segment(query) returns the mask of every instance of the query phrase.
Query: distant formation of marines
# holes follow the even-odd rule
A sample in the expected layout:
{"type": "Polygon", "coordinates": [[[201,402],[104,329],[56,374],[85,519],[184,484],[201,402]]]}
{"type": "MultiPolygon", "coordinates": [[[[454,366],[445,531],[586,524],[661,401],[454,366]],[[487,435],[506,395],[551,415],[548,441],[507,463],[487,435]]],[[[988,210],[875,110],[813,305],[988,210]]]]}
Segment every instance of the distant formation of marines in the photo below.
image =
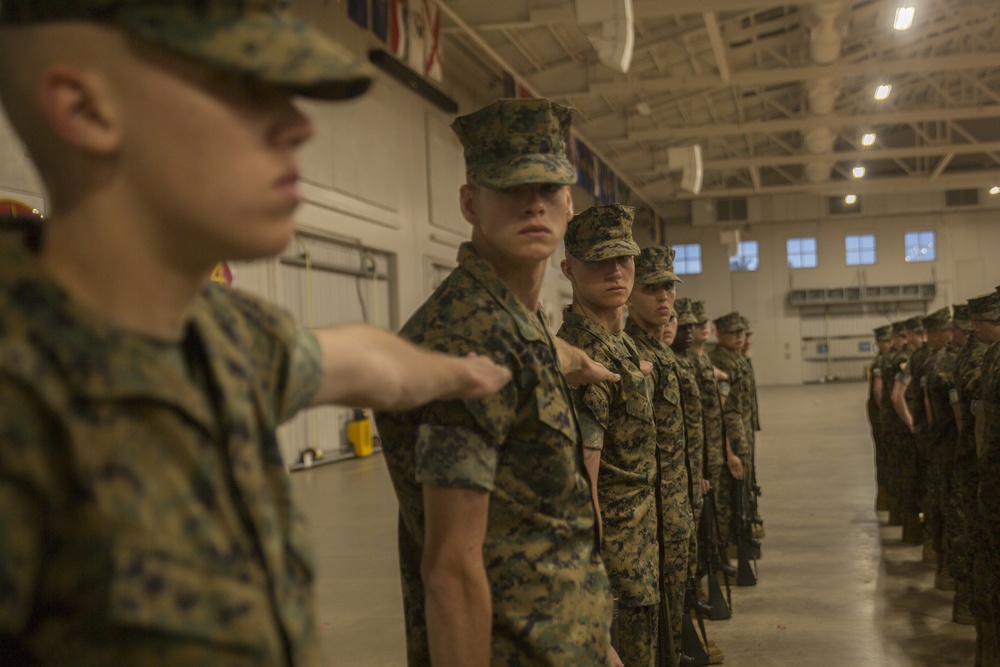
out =
{"type": "Polygon", "coordinates": [[[976,626],[975,667],[1000,667],[1000,544],[1000,285],[995,291],[920,317],[914,317],[874,329],[878,350],[869,370],[868,412],[875,448],[877,493],[876,510],[888,512],[889,525],[902,526],[902,541],[923,546],[922,560],[936,567],[935,588],[954,592],[952,621],[976,626]]]}

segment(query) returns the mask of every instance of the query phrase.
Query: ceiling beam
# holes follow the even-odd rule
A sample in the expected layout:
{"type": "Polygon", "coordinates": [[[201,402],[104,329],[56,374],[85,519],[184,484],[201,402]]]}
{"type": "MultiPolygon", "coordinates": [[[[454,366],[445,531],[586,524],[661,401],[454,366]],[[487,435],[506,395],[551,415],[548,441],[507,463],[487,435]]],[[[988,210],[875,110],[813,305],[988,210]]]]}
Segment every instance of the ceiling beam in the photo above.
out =
{"type": "Polygon", "coordinates": [[[723,82],[729,83],[731,75],[725,45],[719,24],[714,14],[705,12],[703,15],[707,32],[712,49],[716,64],[720,77],[723,82]]]}

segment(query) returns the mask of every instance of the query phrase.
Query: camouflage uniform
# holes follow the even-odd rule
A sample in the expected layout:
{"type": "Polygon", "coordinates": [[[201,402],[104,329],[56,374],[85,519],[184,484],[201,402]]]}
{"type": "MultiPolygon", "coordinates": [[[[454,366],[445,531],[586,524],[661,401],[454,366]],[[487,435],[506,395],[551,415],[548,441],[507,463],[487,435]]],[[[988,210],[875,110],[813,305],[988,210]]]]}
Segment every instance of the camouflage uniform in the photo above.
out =
{"type": "Polygon", "coordinates": [[[320,383],[319,345],[282,310],[234,290],[210,283],[198,297],[181,341],[161,341],[123,330],[76,304],[52,281],[17,239],[0,241],[0,423],[4,448],[0,464],[0,627],[5,664],[244,666],[311,665],[317,662],[312,594],[313,566],[303,516],[293,504],[274,429],[307,403],[320,383]]]}
{"type": "MultiPolygon", "coordinates": [[[[945,540],[945,523],[947,498],[951,495],[951,474],[954,464],[957,430],[952,407],[952,398],[955,394],[954,373],[955,349],[949,344],[931,353],[926,362],[922,382],[930,411],[928,415],[926,436],[927,450],[927,466],[926,489],[923,504],[925,525],[938,555],[939,570],[946,568],[951,546],[945,540]]],[[[924,318],[924,325],[927,330],[951,329],[950,309],[945,308],[924,318]]]]}
{"type": "MultiPolygon", "coordinates": [[[[659,483],[658,509],[661,545],[661,580],[670,631],[670,651],[679,654],[689,559],[689,544],[696,531],[689,496],[688,452],[682,398],[682,387],[676,357],[660,338],[646,331],[630,316],[625,323],[625,331],[634,341],[640,357],[653,363],[653,371],[649,377],[652,390],[652,404],[655,417],[658,449],[659,483]]],[[[678,279],[670,266],[672,249],[661,247],[647,247],[636,260],[635,281],[637,285],[657,284],[678,279]]]]}
{"type": "MultiPolygon", "coordinates": [[[[912,461],[912,446],[908,429],[896,412],[891,400],[892,387],[901,373],[901,366],[909,360],[911,351],[905,346],[887,354],[882,368],[883,390],[880,400],[879,414],[887,452],[887,459],[891,473],[889,477],[890,514],[899,514],[903,512],[904,477],[901,471],[907,460],[912,461]]],[[[898,322],[893,325],[895,333],[904,330],[902,323],[898,322]]]]}
{"type": "MultiPolygon", "coordinates": [[[[587,352],[590,357],[621,375],[621,380],[582,387],[573,394],[580,418],[600,432],[599,436],[584,431],[584,446],[602,448],[597,486],[603,525],[602,555],[619,608],[617,651],[624,664],[636,667],[651,667],[656,655],[660,572],[656,507],[657,489],[657,438],[656,423],[646,378],[639,369],[640,354],[631,337],[623,332],[612,334],[585,316],[566,308],[557,336],[587,352]]],[[[567,253],[581,261],[598,261],[605,258],[640,254],[631,237],[632,209],[616,205],[590,208],[572,220],[565,239],[567,253]]]]}
{"type": "MultiPolygon", "coordinates": [[[[905,475],[904,502],[914,514],[923,511],[922,502],[926,494],[929,455],[928,420],[924,398],[925,379],[931,350],[925,342],[911,354],[907,369],[909,380],[906,384],[905,400],[913,419],[914,431],[909,437],[910,447],[913,453],[913,463],[902,470],[905,475]]],[[[908,331],[923,331],[922,318],[918,316],[907,320],[908,331]]]]}
{"type": "Polygon", "coordinates": [[[380,413],[377,418],[385,455],[400,506],[399,545],[409,665],[429,665],[420,563],[424,544],[422,485],[481,488],[490,491],[489,518],[483,553],[493,601],[492,664],[606,665],[611,614],[608,580],[601,563],[594,513],[570,391],[561,376],[553,343],[541,311],[528,312],[468,243],[459,251],[459,265],[403,327],[401,336],[423,346],[461,356],[470,352],[490,356],[513,372],[514,379],[499,393],[484,400],[439,402],[404,413],[380,413]]]}
{"type": "MultiPolygon", "coordinates": [[[[404,326],[400,335],[421,346],[462,356],[471,352],[491,357],[512,371],[513,380],[498,393],[482,400],[436,402],[414,410],[377,416],[383,448],[400,507],[399,546],[409,666],[430,665],[423,585],[420,568],[426,536],[422,486],[481,489],[490,492],[487,529],[482,550],[492,601],[492,665],[604,666],[608,660],[612,611],[609,581],[601,561],[596,520],[571,393],[560,372],[554,342],[541,310],[530,312],[468,242],[459,249],[458,266],[404,326]]],[[[468,182],[501,190],[523,183],[568,183],[576,180],[564,147],[572,110],[545,100],[502,100],[456,120],[453,128],[464,146],[468,182]]]]}
{"type": "MultiPolygon", "coordinates": [[[[719,383],[720,393],[726,398],[722,410],[726,434],[733,452],[740,457],[747,480],[751,478],[751,455],[752,440],[747,431],[752,431],[751,413],[752,409],[752,394],[744,358],[740,353],[725,348],[720,345],[714,348],[710,355],[711,362],[728,376],[728,380],[724,380],[719,383]]],[[[732,313],[715,320],[716,328],[723,333],[729,333],[741,330],[742,325],[739,321],[739,314],[732,313]]]]}
{"type": "MultiPolygon", "coordinates": [[[[868,368],[868,395],[866,403],[866,407],[874,445],[876,476],[876,481],[881,494],[887,487],[888,467],[878,408],[879,400],[874,391],[874,379],[882,377],[882,364],[886,353],[878,351],[868,368]]],[[[888,340],[891,326],[884,326],[873,330],[878,341],[888,340]]]]}

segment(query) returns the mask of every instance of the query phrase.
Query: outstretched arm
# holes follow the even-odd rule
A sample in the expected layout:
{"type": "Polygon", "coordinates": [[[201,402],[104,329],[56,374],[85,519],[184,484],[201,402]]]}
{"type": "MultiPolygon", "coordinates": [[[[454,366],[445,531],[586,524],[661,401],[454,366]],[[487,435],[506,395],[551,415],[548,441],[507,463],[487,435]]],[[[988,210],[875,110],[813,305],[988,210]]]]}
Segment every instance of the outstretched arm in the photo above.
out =
{"type": "Polygon", "coordinates": [[[561,372],[570,386],[577,386],[589,384],[594,384],[606,381],[619,382],[620,375],[613,373],[600,363],[593,360],[581,349],[571,345],[561,338],[555,338],[554,340],[561,372]]]}
{"type": "Polygon", "coordinates": [[[422,349],[393,334],[372,326],[356,324],[315,331],[321,349],[323,374],[321,386],[311,400],[311,405],[334,404],[390,410],[405,410],[434,400],[477,399],[493,394],[509,382],[512,373],[487,358],[473,355],[459,358],[422,349]]]}
{"type": "Polygon", "coordinates": [[[912,434],[914,427],[913,419],[905,399],[905,391],[909,380],[905,381],[896,380],[893,386],[890,398],[893,406],[897,414],[912,434]]]}

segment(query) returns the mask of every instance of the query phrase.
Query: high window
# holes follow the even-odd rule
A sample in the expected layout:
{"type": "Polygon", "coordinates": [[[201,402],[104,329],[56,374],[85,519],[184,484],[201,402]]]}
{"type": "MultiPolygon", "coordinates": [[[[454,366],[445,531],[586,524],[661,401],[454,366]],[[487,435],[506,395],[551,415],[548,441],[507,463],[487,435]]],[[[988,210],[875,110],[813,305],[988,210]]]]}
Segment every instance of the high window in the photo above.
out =
{"type": "Polygon", "coordinates": [[[757,241],[741,241],[738,246],[737,254],[729,258],[731,271],[754,271],[758,270],[759,264],[759,246],[757,241]]]}
{"type": "Polygon", "coordinates": [[[792,269],[811,268],[817,267],[817,242],[815,238],[794,238],[786,241],[788,267],[792,269]]]}
{"type": "Polygon", "coordinates": [[[905,261],[910,262],[935,261],[936,253],[935,233],[932,231],[923,231],[921,232],[908,232],[904,234],[905,252],[905,261]]]}
{"type": "Polygon", "coordinates": [[[868,235],[851,235],[847,236],[845,241],[846,253],[846,262],[848,266],[861,265],[868,265],[875,264],[876,260],[876,246],[875,237],[872,233],[868,235]]]}
{"type": "Polygon", "coordinates": [[[701,245],[697,243],[692,244],[681,244],[672,246],[675,251],[674,266],[674,272],[679,275],[700,274],[702,270],[701,245]]]}

